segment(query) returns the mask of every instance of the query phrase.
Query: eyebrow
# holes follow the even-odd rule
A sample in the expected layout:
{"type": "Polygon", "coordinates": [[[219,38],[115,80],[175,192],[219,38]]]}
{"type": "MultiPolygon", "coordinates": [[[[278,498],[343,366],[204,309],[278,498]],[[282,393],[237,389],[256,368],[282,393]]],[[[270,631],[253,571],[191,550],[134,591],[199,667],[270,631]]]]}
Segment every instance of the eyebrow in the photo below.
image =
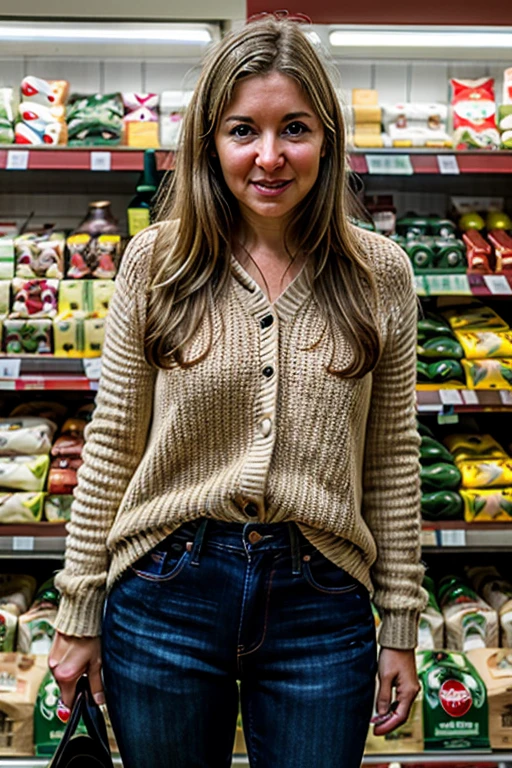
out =
{"type": "MultiPolygon", "coordinates": [[[[301,112],[295,112],[289,113],[283,116],[281,122],[284,122],[301,118],[311,118],[314,116],[308,112],[303,111],[301,112]]],[[[242,122],[247,123],[254,124],[255,121],[249,116],[237,115],[231,115],[225,119],[225,122],[242,122]]]]}

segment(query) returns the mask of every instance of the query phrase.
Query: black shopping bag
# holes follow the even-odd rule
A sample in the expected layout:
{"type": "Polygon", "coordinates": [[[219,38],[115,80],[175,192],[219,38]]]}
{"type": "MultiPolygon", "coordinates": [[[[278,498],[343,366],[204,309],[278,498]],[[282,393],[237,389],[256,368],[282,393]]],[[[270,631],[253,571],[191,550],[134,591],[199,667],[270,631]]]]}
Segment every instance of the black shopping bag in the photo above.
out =
{"type": "Polygon", "coordinates": [[[105,723],[103,716],[91,693],[87,676],[82,676],[77,683],[76,694],[71,714],[61,741],[50,763],[48,768],[113,768],[105,723]],[[81,717],[88,733],[76,733],[77,727],[81,717]]]}

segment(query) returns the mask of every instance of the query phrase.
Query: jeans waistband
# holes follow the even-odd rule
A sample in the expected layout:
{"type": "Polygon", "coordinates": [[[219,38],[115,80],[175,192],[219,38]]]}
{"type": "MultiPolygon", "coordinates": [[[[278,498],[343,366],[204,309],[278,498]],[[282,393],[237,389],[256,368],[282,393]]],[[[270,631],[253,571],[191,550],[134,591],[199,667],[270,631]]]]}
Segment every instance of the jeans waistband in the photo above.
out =
{"type": "Polygon", "coordinates": [[[249,555],[261,551],[290,549],[292,561],[292,572],[297,575],[301,573],[301,559],[303,544],[307,544],[296,525],[292,522],[271,524],[255,522],[239,523],[230,523],[205,518],[195,520],[185,523],[170,536],[174,540],[186,540],[191,551],[191,565],[199,565],[202,552],[208,542],[234,550],[238,550],[249,555]]]}

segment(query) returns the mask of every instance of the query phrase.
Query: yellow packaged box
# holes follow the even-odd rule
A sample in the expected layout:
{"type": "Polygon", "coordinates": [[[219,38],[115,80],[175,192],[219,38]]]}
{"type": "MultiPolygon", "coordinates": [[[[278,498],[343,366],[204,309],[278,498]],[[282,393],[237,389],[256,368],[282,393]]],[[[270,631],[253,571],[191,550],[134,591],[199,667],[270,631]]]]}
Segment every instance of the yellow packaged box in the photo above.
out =
{"type": "Polygon", "coordinates": [[[105,317],[94,317],[82,318],[67,314],[54,320],[54,337],[55,357],[89,358],[101,356],[104,338],[105,324],[105,317]]]}
{"type": "Polygon", "coordinates": [[[512,487],[498,489],[461,489],[459,492],[464,502],[464,520],[469,523],[490,522],[497,522],[512,523],[512,487]]]}
{"type": "Polygon", "coordinates": [[[484,360],[463,360],[461,361],[466,374],[466,380],[468,389],[480,390],[503,389],[512,389],[512,359],[488,359],[484,360]]]}
{"type": "Polygon", "coordinates": [[[456,332],[455,334],[464,351],[465,358],[470,359],[501,358],[512,358],[512,331],[467,331],[465,332],[456,332]]]}
{"type": "Polygon", "coordinates": [[[510,749],[512,745],[512,649],[503,649],[481,648],[467,652],[467,657],[476,669],[484,683],[487,690],[489,717],[489,731],[490,745],[492,749],[510,749]]]}
{"type": "Polygon", "coordinates": [[[462,476],[462,487],[470,489],[495,488],[512,486],[512,458],[503,459],[464,461],[458,462],[458,467],[462,476]]]}
{"type": "Polygon", "coordinates": [[[85,280],[64,280],[60,281],[59,290],[59,316],[76,313],[104,315],[108,312],[109,305],[114,291],[115,284],[113,280],[109,279],[101,280],[85,280]]]}
{"type": "Polygon", "coordinates": [[[360,134],[357,130],[353,136],[353,142],[354,146],[361,148],[381,148],[384,146],[383,141],[381,135],[374,135],[366,133],[360,134]]]}
{"type": "Polygon", "coordinates": [[[357,88],[352,90],[352,104],[359,106],[378,106],[378,91],[371,89],[363,89],[357,88]]]}
{"type": "Polygon", "coordinates": [[[444,444],[448,449],[452,455],[456,464],[462,461],[480,459],[495,459],[508,458],[508,455],[499,443],[490,435],[486,434],[482,435],[470,433],[455,433],[447,436],[443,439],[444,444]]]}
{"type": "Polygon", "coordinates": [[[47,656],[26,655],[21,653],[1,653],[0,658],[0,755],[11,757],[33,755],[33,732],[34,708],[39,687],[47,671],[47,656]]]}
{"type": "Polygon", "coordinates": [[[455,331],[476,331],[481,330],[508,331],[510,326],[492,309],[480,303],[475,303],[468,305],[463,305],[446,309],[442,314],[448,321],[451,327],[455,331]]]}
{"type": "Polygon", "coordinates": [[[380,125],[382,121],[382,110],[379,106],[354,104],[352,105],[354,121],[358,129],[360,124],[370,123],[380,125]]]}

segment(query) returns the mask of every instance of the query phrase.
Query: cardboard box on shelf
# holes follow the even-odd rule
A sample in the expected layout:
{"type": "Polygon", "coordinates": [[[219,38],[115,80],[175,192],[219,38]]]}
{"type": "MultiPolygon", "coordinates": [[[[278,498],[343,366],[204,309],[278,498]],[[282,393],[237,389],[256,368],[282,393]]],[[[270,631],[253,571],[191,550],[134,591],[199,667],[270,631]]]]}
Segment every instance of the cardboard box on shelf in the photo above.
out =
{"type": "Polygon", "coordinates": [[[1,653],[0,658],[0,755],[11,757],[33,755],[33,726],[34,708],[39,687],[47,670],[47,656],[26,655],[21,653],[1,653]]]}
{"type": "Polygon", "coordinates": [[[510,749],[512,745],[512,649],[496,649],[485,648],[468,651],[467,656],[480,675],[487,689],[489,712],[489,734],[491,749],[510,749]]]}

